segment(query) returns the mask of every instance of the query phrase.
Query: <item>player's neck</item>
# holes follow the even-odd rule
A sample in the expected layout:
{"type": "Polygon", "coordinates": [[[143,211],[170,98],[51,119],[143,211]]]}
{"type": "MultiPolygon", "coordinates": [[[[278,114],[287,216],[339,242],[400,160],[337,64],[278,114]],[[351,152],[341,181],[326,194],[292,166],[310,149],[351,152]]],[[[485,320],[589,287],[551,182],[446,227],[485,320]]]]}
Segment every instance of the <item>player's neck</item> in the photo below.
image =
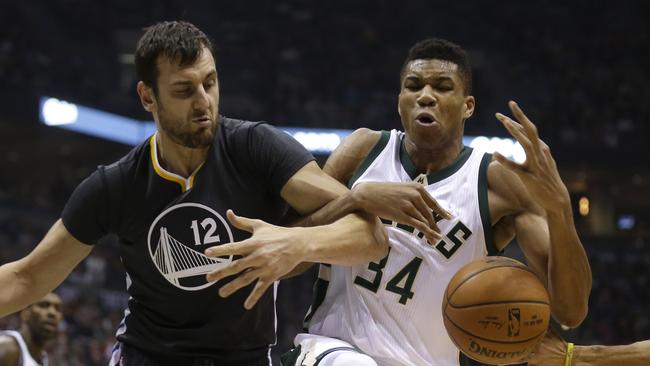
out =
{"type": "Polygon", "coordinates": [[[156,148],[158,156],[158,160],[164,169],[170,172],[186,178],[190,176],[206,159],[209,148],[189,148],[178,144],[174,142],[165,134],[159,131],[156,135],[156,148]]]}
{"type": "Polygon", "coordinates": [[[432,149],[419,147],[407,137],[404,141],[404,147],[419,173],[429,174],[443,169],[449,166],[456,161],[463,148],[462,139],[455,140],[448,144],[441,144],[432,149]]]}
{"type": "Polygon", "coordinates": [[[38,362],[42,364],[41,359],[43,354],[45,343],[44,341],[33,335],[26,325],[23,325],[19,331],[25,343],[32,358],[38,362]]]}

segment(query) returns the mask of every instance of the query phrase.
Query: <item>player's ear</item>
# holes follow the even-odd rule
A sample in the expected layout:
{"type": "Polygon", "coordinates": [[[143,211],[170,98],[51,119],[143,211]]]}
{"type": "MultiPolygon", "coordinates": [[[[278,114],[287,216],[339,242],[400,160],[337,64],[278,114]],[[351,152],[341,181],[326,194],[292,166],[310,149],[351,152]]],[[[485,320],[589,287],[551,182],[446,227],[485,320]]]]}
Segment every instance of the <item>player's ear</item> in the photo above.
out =
{"type": "Polygon", "coordinates": [[[398,114],[401,118],[402,113],[401,112],[400,101],[401,91],[400,94],[398,95],[397,102],[397,106],[398,114]]]}
{"type": "Polygon", "coordinates": [[[469,118],[473,115],[475,107],[475,99],[473,96],[469,95],[465,97],[463,108],[463,115],[464,119],[468,119],[469,118]]]}
{"type": "Polygon", "coordinates": [[[151,113],[155,104],[155,100],[154,96],[153,89],[145,84],[142,80],[137,83],[137,92],[139,96],[142,105],[145,110],[151,113]]]}

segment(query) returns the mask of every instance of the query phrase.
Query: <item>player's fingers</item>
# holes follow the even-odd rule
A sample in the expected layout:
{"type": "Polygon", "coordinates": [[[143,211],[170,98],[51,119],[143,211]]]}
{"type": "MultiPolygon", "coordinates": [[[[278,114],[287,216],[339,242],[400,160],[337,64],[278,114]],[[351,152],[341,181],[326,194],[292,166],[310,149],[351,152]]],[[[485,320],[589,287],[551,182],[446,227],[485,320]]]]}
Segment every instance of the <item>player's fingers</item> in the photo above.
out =
{"type": "Polygon", "coordinates": [[[429,208],[425,202],[421,197],[416,198],[413,203],[418,211],[420,212],[423,217],[428,223],[430,228],[432,228],[437,227],[431,208],[429,208]]]}
{"type": "Polygon", "coordinates": [[[207,281],[212,282],[219,281],[224,278],[229,276],[234,275],[248,268],[254,267],[256,263],[254,258],[246,257],[234,261],[214,271],[207,274],[206,277],[207,281]]]}
{"type": "MultiPolygon", "coordinates": [[[[422,227],[428,228],[434,231],[439,232],[440,230],[434,220],[429,221],[425,215],[421,212],[423,211],[431,216],[430,212],[426,207],[418,208],[415,203],[406,210],[407,217],[407,224],[416,223],[418,227],[411,225],[419,230],[421,226],[422,227]]],[[[422,232],[426,233],[425,231],[422,232]]]]}
{"type": "Polygon", "coordinates": [[[452,218],[452,215],[446,210],[430,195],[428,191],[422,187],[421,196],[428,207],[439,215],[443,218],[449,220],[452,218]]]}
{"type": "Polygon", "coordinates": [[[525,130],[526,134],[531,142],[534,150],[537,156],[541,157],[541,140],[539,136],[538,130],[534,123],[528,118],[520,107],[519,107],[517,103],[511,100],[508,104],[513,114],[525,130]]]}
{"type": "Polygon", "coordinates": [[[514,138],[518,141],[524,150],[526,155],[526,160],[525,164],[538,168],[538,151],[535,150],[532,143],[526,135],[522,126],[508,117],[498,112],[496,115],[497,118],[514,138]]]}
{"type": "Polygon", "coordinates": [[[247,286],[258,278],[261,274],[261,270],[257,269],[253,269],[243,273],[239,276],[223,286],[219,290],[219,295],[222,297],[227,297],[242,288],[247,286]]]}
{"type": "Polygon", "coordinates": [[[555,160],[552,156],[550,148],[543,140],[540,140],[540,142],[542,154],[543,159],[541,160],[545,165],[546,166],[550,165],[553,168],[557,167],[556,166],[555,160]]]}
{"type": "Polygon", "coordinates": [[[247,239],[240,242],[229,243],[211,247],[205,250],[204,254],[209,257],[221,257],[235,255],[239,255],[244,256],[249,254],[257,248],[257,241],[249,239],[247,239]]]}
{"type": "Polygon", "coordinates": [[[265,293],[269,286],[273,284],[273,281],[270,281],[260,278],[255,285],[253,290],[244,303],[244,307],[248,310],[252,309],[258,301],[263,295],[265,293]]]}
{"type": "Polygon", "coordinates": [[[416,229],[420,232],[423,233],[429,242],[435,242],[439,241],[442,237],[439,231],[440,229],[436,227],[435,229],[429,226],[428,222],[414,219],[416,218],[409,217],[404,223],[416,229]]]}
{"type": "Polygon", "coordinates": [[[226,215],[227,213],[227,218],[230,223],[238,229],[247,231],[251,233],[263,222],[260,220],[247,218],[242,216],[238,216],[230,209],[228,209],[226,215]]]}
{"type": "Polygon", "coordinates": [[[508,131],[514,139],[515,138],[526,150],[526,147],[530,148],[532,145],[522,125],[513,120],[509,117],[500,113],[496,113],[495,116],[503,125],[508,131]]]}
{"type": "Polygon", "coordinates": [[[517,120],[524,128],[531,141],[535,139],[539,139],[538,130],[536,126],[532,122],[525,114],[521,108],[520,108],[516,102],[511,100],[508,104],[510,109],[517,120]]]}

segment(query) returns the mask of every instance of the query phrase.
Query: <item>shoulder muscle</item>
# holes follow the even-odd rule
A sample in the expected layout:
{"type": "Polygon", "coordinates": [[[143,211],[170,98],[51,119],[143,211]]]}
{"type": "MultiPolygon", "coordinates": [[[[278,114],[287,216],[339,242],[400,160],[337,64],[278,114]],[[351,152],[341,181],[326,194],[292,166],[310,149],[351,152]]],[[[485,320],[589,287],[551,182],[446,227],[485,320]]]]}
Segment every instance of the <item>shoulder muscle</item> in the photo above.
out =
{"type": "Polygon", "coordinates": [[[359,128],[347,137],[337,148],[328,159],[323,169],[328,174],[340,182],[346,184],[371,150],[377,143],[383,134],[379,131],[375,131],[367,128],[359,128]]]}
{"type": "Polygon", "coordinates": [[[20,350],[18,345],[16,341],[13,337],[9,336],[0,336],[0,366],[18,366],[20,357],[20,350]]]}

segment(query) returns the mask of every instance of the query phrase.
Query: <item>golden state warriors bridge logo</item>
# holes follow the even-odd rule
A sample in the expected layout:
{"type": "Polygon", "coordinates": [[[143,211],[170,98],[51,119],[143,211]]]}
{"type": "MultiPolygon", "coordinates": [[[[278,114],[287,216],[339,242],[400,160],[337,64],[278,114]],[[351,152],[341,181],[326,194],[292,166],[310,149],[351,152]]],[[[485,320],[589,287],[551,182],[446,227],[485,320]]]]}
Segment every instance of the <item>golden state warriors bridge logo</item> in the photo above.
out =
{"type": "Polygon", "coordinates": [[[233,242],[232,232],[225,219],[210,207],[196,203],[182,203],[170,207],[158,215],[151,226],[148,235],[148,245],[149,253],[154,264],[164,278],[175,286],[184,290],[195,291],[213,285],[205,279],[205,275],[231,262],[233,257],[223,257],[213,258],[203,255],[204,250],[212,246],[233,242]]]}

